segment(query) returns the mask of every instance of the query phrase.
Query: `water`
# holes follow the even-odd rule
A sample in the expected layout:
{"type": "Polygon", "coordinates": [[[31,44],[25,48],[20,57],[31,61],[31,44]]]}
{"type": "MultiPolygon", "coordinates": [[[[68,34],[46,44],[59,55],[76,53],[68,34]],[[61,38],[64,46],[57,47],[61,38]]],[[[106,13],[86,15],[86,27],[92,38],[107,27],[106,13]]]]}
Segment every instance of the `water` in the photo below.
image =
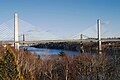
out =
{"type": "MultiPolygon", "coordinates": [[[[76,51],[62,50],[58,49],[54,49],[40,48],[36,48],[28,46],[25,46],[24,49],[25,48],[29,51],[33,53],[35,53],[39,55],[46,55],[46,54],[50,55],[54,54],[58,54],[62,51],[66,53],[66,54],[73,55],[79,54],[81,52],[76,51]]],[[[24,48],[23,47],[22,45],[20,48],[24,48]]]]}

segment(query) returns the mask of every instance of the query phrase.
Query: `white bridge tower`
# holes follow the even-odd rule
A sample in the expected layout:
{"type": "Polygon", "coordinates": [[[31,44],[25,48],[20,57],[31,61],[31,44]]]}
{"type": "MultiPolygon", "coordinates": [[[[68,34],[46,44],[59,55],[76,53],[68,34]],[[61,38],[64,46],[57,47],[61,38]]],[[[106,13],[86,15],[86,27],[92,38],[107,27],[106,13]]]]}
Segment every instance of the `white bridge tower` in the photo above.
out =
{"type": "Polygon", "coordinates": [[[103,53],[100,51],[102,51],[101,42],[101,30],[100,23],[100,19],[98,19],[97,22],[98,34],[98,48],[99,54],[103,53]]]}
{"type": "Polygon", "coordinates": [[[19,50],[19,43],[18,40],[19,42],[18,37],[18,14],[16,12],[14,15],[14,48],[19,50]]]}

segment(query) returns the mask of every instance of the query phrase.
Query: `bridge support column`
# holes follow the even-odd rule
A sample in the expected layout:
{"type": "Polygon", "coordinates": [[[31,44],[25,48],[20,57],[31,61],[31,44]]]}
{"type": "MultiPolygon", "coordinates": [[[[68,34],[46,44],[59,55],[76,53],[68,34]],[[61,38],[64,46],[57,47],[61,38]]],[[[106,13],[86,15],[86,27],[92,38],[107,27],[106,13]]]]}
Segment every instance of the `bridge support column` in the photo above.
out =
{"type": "Polygon", "coordinates": [[[100,19],[97,20],[98,33],[98,50],[99,54],[102,54],[102,50],[101,43],[101,36],[100,23],[100,19]]]}
{"type": "Polygon", "coordinates": [[[14,48],[19,50],[19,45],[18,40],[19,42],[18,37],[18,14],[16,12],[14,15],[14,48]]]}

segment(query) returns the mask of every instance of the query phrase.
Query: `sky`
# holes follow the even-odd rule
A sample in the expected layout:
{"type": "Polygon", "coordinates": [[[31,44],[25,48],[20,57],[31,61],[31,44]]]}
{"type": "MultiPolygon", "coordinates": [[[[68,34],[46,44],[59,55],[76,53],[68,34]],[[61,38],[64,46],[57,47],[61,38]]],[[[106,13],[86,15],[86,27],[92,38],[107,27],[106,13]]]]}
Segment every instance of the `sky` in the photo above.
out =
{"type": "Polygon", "coordinates": [[[88,34],[90,34],[90,32],[94,32],[97,33],[93,30],[88,30],[88,29],[96,24],[96,20],[99,18],[101,20],[101,24],[104,23],[101,27],[106,30],[107,34],[110,36],[120,36],[120,0],[0,0],[0,24],[1,24],[8,21],[13,18],[14,13],[17,12],[19,16],[19,18],[35,26],[39,29],[41,29],[49,32],[53,34],[66,37],[67,36],[75,35],[82,32],[86,33],[89,32],[88,34]]]}

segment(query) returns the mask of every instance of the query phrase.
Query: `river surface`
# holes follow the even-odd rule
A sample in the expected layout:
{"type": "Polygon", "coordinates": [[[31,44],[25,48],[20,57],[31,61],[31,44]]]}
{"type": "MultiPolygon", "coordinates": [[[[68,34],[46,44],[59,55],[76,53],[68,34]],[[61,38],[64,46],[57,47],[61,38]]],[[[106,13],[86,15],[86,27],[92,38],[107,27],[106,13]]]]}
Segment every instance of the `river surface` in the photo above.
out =
{"type": "Polygon", "coordinates": [[[54,49],[40,48],[36,48],[28,46],[22,47],[24,46],[19,47],[23,49],[24,48],[25,48],[29,51],[33,53],[35,53],[39,55],[43,55],[47,54],[50,55],[54,54],[58,54],[62,51],[66,53],[67,54],[72,55],[76,55],[81,53],[77,51],[61,50],[59,49],[54,49]]]}

